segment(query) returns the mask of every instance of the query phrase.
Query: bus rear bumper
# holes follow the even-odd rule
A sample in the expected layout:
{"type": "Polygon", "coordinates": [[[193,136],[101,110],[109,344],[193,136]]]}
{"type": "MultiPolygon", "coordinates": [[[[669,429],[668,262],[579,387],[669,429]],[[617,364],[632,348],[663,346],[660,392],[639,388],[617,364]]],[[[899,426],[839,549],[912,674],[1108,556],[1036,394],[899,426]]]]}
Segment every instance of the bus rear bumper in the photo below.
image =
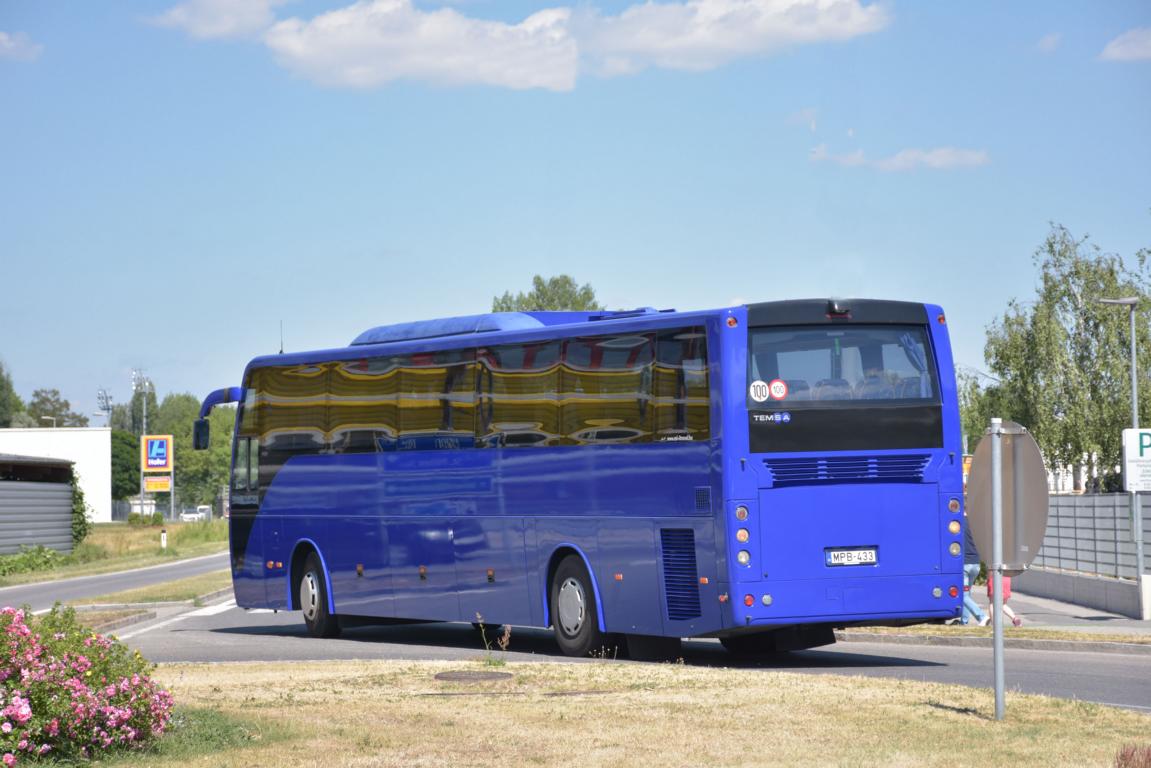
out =
{"type": "Polygon", "coordinates": [[[962,573],[941,575],[745,582],[731,585],[732,628],[743,627],[816,623],[898,622],[931,621],[954,618],[962,614],[962,573]]]}

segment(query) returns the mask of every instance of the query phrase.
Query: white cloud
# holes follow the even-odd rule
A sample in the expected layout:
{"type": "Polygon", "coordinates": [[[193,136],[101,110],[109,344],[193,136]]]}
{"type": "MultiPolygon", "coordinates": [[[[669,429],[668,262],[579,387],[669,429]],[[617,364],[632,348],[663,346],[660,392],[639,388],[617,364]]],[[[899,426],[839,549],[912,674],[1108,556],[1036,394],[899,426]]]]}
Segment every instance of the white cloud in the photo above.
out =
{"type": "Polygon", "coordinates": [[[309,21],[293,18],[275,24],[264,38],[282,65],[320,84],[331,86],[373,87],[401,79],[425,80],[441,84],[485,84],[518,89],[541,88],[562,91],[574,88],[578,70],[578,48],[568,29],[570,12],[567,8],[546,9],[531,15],[518,24],[473,19],[447,8],[427,12],[414,8],[410,0],[362,0],[353,5],[317,16],[309,21]]]}
{"type": "MultiPolygon", "coordinates": [[[[456,8],[423,9],[410,0],[362,0],[308,19],[293,17],[276,22],[271,10],[284,0],[187,0],[152,20],[157,24],[182,29],[195,38],[260,37],[283,66],[323,86],[376,87],[404,78],[450,85],[481,84],[520,89],[572,90],[582,71],[603,76],[623,75],[654,66],[688,71],[713,69],[740,57],[766,55],[794,45],[846,40],[878,30],[890,23],[886,5],[857,0],[641,0],[613,16],[580,2],[577,12],[566,6],[543,9],[515,23],[472,18],[456,8]]],[[[807,124],[815,130],[814,110],[807,124]]]]}
{"type": "Polygon", "coordinates": [[[195,39],[236,39],[258,37],[276,21],[271,9],[285,0],[187,0],[151,20],[158,25],[182,30],[195,39]]]}
{"type": "Polygon", "coordinates": [[[684,2],[658,3],[649,1],[630,6],[617,16],[603,16],[593,10],[577,18],[577,36],[596,73],[609,76],[636,72],[650,66],[684,70],[709,70],[741,57],[769,54],[796,44],[846,40],[882,29],[890,21],[885,7],[875,4],[864,6],[857,0],[688,0],[684,2]]]}
{"type": "Polygon", "coordinates": [[[1115,61],[1134,61],[1151,59],[1151,27],[1132,28],[1107,43],[1100,55],[1100,59],[1115,61]]]}
{"type": "Polygon", "coordinates": [[[887,172],[907,171],[922,168],[936,170],[976,167],[988,164],[990,160],[988,153],[984,150],[975,150],[950,147],[944,147],[927,150],[917,149],[904,149],[891,156],[869,161],[862,150],[844,154],[836,154],[829,152],[826,146],[821,144],[811,150],[810,159],[815,162],[830,162],[846,167],[859,167],[864,166],[887,172]]]}
{"type": "Polygon", "coordinates": [[[36,59],[42,51],[42,46],[34,43],[22,32],[10,33],[0,31],[0,59],[9,59],[21,61],[31,61],[36,59]]]}
{"type": "Polygon", "coordinates": [[[1052,53],[1058,48],[1061,43],[1061,34],[1057,33],[1052,33],[1044,36],[1036,43],[1036,49],[1043,53],[1052,53]]]}

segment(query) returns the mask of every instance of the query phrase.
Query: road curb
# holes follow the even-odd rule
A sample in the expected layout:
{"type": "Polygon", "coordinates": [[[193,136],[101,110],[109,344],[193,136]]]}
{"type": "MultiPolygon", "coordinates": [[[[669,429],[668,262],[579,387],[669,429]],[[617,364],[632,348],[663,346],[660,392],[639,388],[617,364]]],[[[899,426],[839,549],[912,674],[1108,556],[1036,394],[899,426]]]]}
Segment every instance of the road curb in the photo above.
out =
{"type": "Polygon", "coordinates": [[[137,614],[119,619],[99,624],[91,627],[93,632],[104,634],[119,629],[156,618],[156,612],[151,610],[144,610],[137,614]]]}
{"type": "Polygon", "coordinates": [[[230,596],[232,592],[232,587],[228,587],[198,596],[192,600],[137,603],[89,604],[73,607],[78,614],[96,611],[140,609],[140,613],[93,627],[93,631],[103,633],[152,620],[157,617],[157,611],[150,609],[175,608],[185,607],[191,608],[203,605],[223,597],[230,596]]]}
{"type": "MultiPolygon", "coordinates": [[[[1076,652],[1111,653],[1134,655],[1151,655],[1151,645],[1100,641],[1078,641],[1014,638],[1004,638],[1004,647],[1013,649],[1076,652]]],[[[893,644],[993,648],[993,638],[932,635],[909,635],[835,631],[836,640],[842,642],[865,642],[893,644]]]]}

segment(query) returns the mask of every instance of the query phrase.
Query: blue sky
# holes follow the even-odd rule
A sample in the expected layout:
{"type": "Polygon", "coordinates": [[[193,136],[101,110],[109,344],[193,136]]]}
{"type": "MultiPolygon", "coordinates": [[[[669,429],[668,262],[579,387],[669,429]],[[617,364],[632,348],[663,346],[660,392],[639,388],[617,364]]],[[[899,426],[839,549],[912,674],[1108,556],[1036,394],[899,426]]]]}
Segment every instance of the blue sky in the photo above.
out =
{"type": "Polygon", "coordinates": [[[98,386],[125,402],[132,368],[144,368],[160,392],[208,390],[237,382],[246,360],[278,349],[281,319],[287,350],[340,346],[371,325],[488,310],[493,294],[528,288],[533,274],[573,274],[612,308],[645,305],[694,309],[740,302],[835,295],[931,301],[946,307],[958,363],[981,369],[985,328],[1013,297],[1030,297],[1036,284],[1032,254],[1054,221],[1129,259],[1151,239],[1151,4],[1130,3],[859,3],[852,0],[698,0],[662,3],[459,0],[450,4],[404,0],[210,0],[94,3],[0,0],[0,356],[25,399],[38,387],[58,387],[77,409],[92,413],[98,386]]]}

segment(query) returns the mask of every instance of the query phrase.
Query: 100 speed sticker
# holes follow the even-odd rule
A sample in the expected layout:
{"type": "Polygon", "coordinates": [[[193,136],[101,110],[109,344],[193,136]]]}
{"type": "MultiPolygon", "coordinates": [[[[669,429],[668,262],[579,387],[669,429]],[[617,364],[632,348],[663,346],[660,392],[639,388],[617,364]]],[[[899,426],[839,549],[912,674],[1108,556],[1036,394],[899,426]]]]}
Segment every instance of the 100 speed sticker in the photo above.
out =
{"type": "Polygon", "coordinates": [[[781,379],[775,379],[770,382],[765,382],[761,380],[756,380],[752,382],[749,388],[749,395],[754,402],[761,403],[770,400],[784,400],[788,394],[788,388],[786,382],[781,379]]]}

